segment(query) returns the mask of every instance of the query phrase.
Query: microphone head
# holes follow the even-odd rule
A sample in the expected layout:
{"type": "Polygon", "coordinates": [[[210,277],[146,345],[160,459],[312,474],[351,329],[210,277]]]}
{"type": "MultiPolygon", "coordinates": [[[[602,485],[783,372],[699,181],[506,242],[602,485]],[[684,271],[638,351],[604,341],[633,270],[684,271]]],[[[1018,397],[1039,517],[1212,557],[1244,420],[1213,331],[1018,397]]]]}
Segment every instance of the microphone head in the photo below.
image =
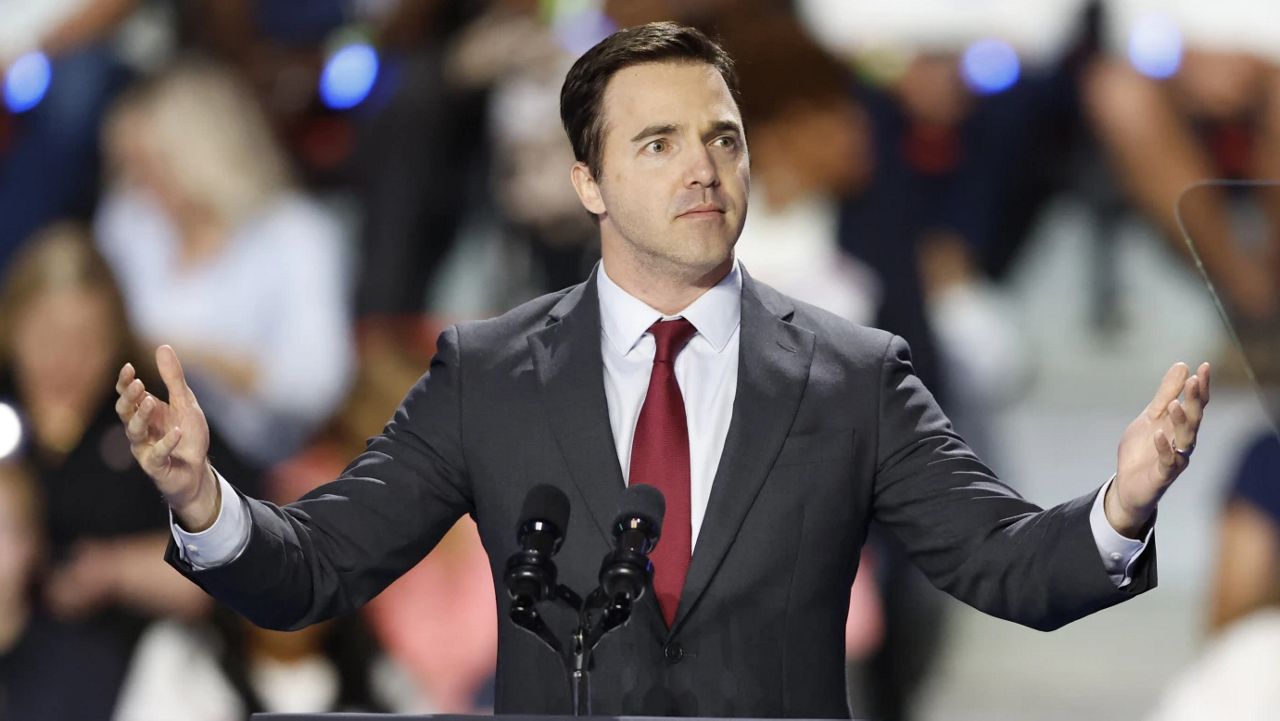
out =
{"type": "Polygon", "coordinates": [[[615,549],[605,557],[599,576],[602,591],[610,598],[634,601],[642,596],[652,574],[653,567],[648,555],[655,548],[660,536],[665,509],[665,498],[660,490],[650,485],[637,484],[628,487],[619,503],[620,513],[616,516],[613,526],[615,549]]]}
{"type": "Polygon", "coordinates": [[[645,484],[638,484],[627,487],[619,504],[620,513],[615,517],[614,530],[615,537],[630,527],[635,519],[643,519],[651,530],[649,534],[655,539],[660,536],[665,512],[665,498],[661,491],[653,486],[645,484]]]}
{"type": "Polygon", "coordinates": [[[524,528],[532,522],[541,522],[553,525],[560,536],[567,530],[570,510],[570,502],[562,490],[550,484],[540,484],[531,489],[525,499],[520,516],[519,527],[524,528]]]}

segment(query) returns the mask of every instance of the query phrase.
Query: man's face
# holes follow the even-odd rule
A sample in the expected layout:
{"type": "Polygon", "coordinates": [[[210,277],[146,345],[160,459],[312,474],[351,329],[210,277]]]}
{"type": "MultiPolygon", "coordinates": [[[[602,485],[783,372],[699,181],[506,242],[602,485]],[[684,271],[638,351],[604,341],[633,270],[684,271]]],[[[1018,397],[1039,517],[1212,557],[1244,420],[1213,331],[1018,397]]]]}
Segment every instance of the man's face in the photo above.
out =
{"type": "Polygon", "coordinates": [[[721,75],[708,64],[659,62],[631,66],[616,73],[607,85],[603,102],[604,138],[600,178],[591,179],[582,164],[575,168],[575,184],[586,208],[600,216],[602,249],[607,265],[617,260],[632,267],[688,279],[700,279],[727,265],[745,219],[749,187],[749,159],[739,111],[721,75]]]}

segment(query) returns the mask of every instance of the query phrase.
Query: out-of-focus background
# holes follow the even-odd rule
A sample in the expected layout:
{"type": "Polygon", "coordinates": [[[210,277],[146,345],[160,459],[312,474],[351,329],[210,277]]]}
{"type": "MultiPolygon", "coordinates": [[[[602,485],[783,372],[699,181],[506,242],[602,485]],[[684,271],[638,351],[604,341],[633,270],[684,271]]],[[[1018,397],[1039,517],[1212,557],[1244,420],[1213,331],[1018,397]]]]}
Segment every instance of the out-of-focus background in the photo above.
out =
{"type": "Polygon", "coordinates": [[[982,616],[929,587],[889,536],[874,532],[853,597],[847,637],[851,710],[864,719],[1280,719],[1280,448],[1250,374],[1276,378],[1280,189],[1252,182],[1280,178],[1280,6],[1266,0],[894,0],[0,0],[0,682],[0,719],[222,720],[261,710],[486,711],[496,644],[494,591],[473,527],[464,520],[429,558],[355,616],[289,635],[259,630],[230,615],[162,563],[167,510],[133,462],[112,407],[114,374],[129,359],[155,389],[152,348],[174,344],[212,424],[214,464],[244,491],[284,503],[337,474],[379,429],[429,360],[437,332],[453,320],[491,316],[533,296],[583,280],[598,257],[598,238],[567,182],[572,156],[558,119],[558,87],[575,57],[617,27],[664,18],[697,25],[718,36],[738,61],[755,191],[738,255],[754,276],[856,321],[891,329],[911,342],[917,368],[966,438],[1013,487],[1047,505],[1094,490],[1112,474],[1116,442],[1173,360],[1215,362],[1214,396],[1192,466],[1160,506],[1158,590],[1047,635],[982,616]]]}

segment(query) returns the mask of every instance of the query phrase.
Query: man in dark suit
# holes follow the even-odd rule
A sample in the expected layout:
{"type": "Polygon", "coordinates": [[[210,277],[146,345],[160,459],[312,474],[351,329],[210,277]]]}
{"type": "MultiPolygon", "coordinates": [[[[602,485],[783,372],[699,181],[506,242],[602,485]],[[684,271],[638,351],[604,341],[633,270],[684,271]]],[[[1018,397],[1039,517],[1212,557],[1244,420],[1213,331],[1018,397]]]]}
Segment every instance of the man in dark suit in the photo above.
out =
{"type": "MultiPolygon", "coordinates": [[[[756,283],[732,257],[747,207],[749,161],[728,57],[694,29],[656,23],[618,32],[585,54],[568,74],[560,104],[577,158],[570,175],[584,206],[598,218],[604,260],[586,283],[528,303],[496,319],[459,325],[443,332],[429,373],[412,389],[386,428],[336,481],[283,508],[243,497],[208,465],[205,421],[171,347],[157,350],[169,403],[149,395],[127,364],[119,377],[119,410],[139,460],[174,509],[176,540],[168,560],[215,596],[263,626],[295,628],[355,609],[420,560],[463,513],[476,517],[501,597],[503,562],[516,548],[513,530],[527,489],[548,482],[566,490],[574,509],[558,563],[564,583],[588,589],[610,544],[608,528],[626,483],[653,483],[667,495],[668,515],[656,555],[653,587],[628,626],[602,642],[595,661],[595,712],[604,714],[846,717],[842,632],[860,546],[873,516],[895,532],[934,583],[981,610],[1037,628],[1054,628],[1155,586],[1155,555],[1149,527],[1158,499],[1187,463],[1208,394],[1208,369],[1175,365],[1120,443],[1117,475],[1098,491],[1045,511],[1020,498],[975,458],[912,372],[906,344],[885,332],[855,326],[756,283]]],[[[563,676],[551,653],[501,615],[496,703],[498,712],[563,713],[570,707],[563,676]]]]}

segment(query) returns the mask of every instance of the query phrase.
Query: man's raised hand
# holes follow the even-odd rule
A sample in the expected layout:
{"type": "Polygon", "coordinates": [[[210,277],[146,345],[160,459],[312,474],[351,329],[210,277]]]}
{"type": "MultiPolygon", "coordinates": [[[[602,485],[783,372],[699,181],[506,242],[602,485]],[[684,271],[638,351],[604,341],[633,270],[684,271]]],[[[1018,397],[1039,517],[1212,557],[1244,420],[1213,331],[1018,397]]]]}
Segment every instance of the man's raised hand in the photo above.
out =
{"type": "Polygon", "coordinates": [[[164,496],[185,528],[191,531],[202,531],[216,520],[221,499],[218,484],[208,461],[209,431],[206,419],[193,393],[186,382],[182,367],[172,346],[162,345],[156,350],[156,363],[168,391],[169,403],[164,402],[148,392],[131,364],[126,363],[120,372],[116,386],[119,397],[116,404],[117,413],[124,424],[133,455],[164,496]]]}
{"type": "Polygon", "coordinates": [[[1117,474],[1103,503],[1107,518],[1115,530],[1134,539],[1153,514],[1162,495],[1189,463],[1205,408],[1209,400],[1210,368],[1208,363],[1202,363],[1194,375],[1185,363],[1176,363],[1165,375],[1152,401],[1127,428],[1119,446],[1117,474]]]}

